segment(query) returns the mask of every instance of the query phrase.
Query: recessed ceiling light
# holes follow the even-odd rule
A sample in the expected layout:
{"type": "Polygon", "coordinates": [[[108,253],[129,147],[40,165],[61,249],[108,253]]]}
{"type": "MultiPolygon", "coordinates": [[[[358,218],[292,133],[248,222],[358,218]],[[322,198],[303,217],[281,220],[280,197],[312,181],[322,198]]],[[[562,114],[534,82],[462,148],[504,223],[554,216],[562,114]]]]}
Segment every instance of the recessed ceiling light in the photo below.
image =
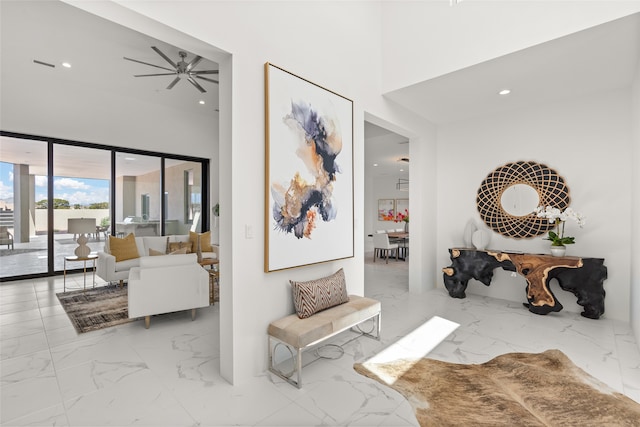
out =
{"type": "Polygon", "coordinates": [[[401,169],[398,171],[403,172],[404,172],[404,169],[401,169]]]}
{"type": "Polygon", "coordinates": [[[199,103],[201,105],[205,105],[205,101],[204,100],[200,100],[199,103]]]}
{"type": "Polygon", "coordinates": [[[509,89],[504,89],[502,90],[497,94],[502,95],[506,95],[510,94],[511,90],[509,89]]]}
{"type": "Polygon", "coordinates": [[[66,68],[71,68],[71,64],[67,62],[63,62],[61,65],[66,68]]]}
{"type": "Polygon", "coordinates": [[[133,161],[136,159],[132,157],[125,157],[125,160],[129,161],[133,161]]]}
{"type": "Polygon", "coordinates": [[[374,163],[373,166],[376,167],[379,165],[376,163],[374,163]]]}

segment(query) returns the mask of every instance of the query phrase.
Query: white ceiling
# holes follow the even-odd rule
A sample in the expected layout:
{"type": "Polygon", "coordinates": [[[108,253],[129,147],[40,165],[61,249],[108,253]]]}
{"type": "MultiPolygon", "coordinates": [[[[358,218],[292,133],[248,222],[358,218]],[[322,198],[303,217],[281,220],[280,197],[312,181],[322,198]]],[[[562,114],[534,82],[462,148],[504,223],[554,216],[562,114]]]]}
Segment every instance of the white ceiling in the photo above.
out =
{"type": "MultiPolygon", "coordinates": [[[[56,85],[66,85],[71,90],[83,91],[100,102],[100,93],[117,94],[172,106],[181,110],[189,109],[199,113],[203,108],[218,109],[218,84],[196,79],[207,92],[203,94],[187,81],[181,81],[170,90],[165,89],[175,76],[141,77],[132,77],[136,74],[150,74],[167,72],[157,68],[124,60],[123,56],[171,69],[170,64],[150,48],[156,46],[176,63],[180,58],[178,52],[183,49],[165,43],[58,1],[0,1],[2,30],[2,81],[20,85],[26,90],[56,85]],[[34,64],[33,59],[55,65],[55,68],[34,64]],[[61,66],[62,61],[67,61],[73,65],[68,69],[61,66]],[[199,105],[198,100],[205,100],[205,106],[199,105]]],[[[217,63],[204,59],[194,69],[199,70],[218,69],[217,63]]],[[[189,61],[195,56],[189,52],[185,61],[189,61]]]]}
{"type": "MultiPolygon", "coordinates": [[[[175,62],[181,60],[178,53],[181,49],[93,15],[59,1],[0,1],[1,37],[1,72],[3,85],[17,85],[25,90],[38,90],[41,96],[47,96],[46,88],[63,85],[69,91],[86,94],[94,102],[104,102],[100,94],[120,95],[119,99],[135,98],[199,114],[205,109],[218,109],[218,84],[196,79],[207,92],[203,94],[187,81],[180,81],[170,90],[165,89],[173,80],[175,76],[132,77],[136,74],[153,74],[167,71],[122,59],[126,57],[168,68],[172,66],[150,48],[154,45],[175,62]],[[34,63],[34,59],[51,64],[54,68],[34,63]],[[72,64],[71,68],[61,67],[64,60],[72,64]]],[[[108,178],[108,153],[72,147],[59,147],[55,159],[57,176],[96,178],[108,178]]],[[[46,175],[47,164],[46,147],[11,138],[0,138],[2,162],[29,164],[31,172],[37,175],[46,175]]],[[[136,161],[123,161],[128,155],[122,154],[118,166],[118,175],[136,175],[159,169],[159,159],[137,155],[136,161]]],[[[195,70],[219,69],[217,63],[204,59],[196,65],[195,70]]],[[[186,61],[190,61],[195,55],[188,53],[186,61]]],[[[217,80],[216,74],[204,76],[217,80]]]]}
{"type": "Polygon", "coordinates": [[[640,59],[640,12],[632,15],[504,56],[436,78],[390,92],[385,96],[412,110],[436,124],[448,123],[520,108],[546,104],[607,90],[630,87],[640,59]],[[505,87],[512,91],[507,97],[496,94],[505,87]]]}
{"type": "MultiPolygon", "coordinates": [[[[172,80],[172,76],[135,78],[134,74],[154,73],[161,70],[124,60],[124,56],[163,66],[169,65],[150,48],[155,45],[177,62],[179,48],[151,38],[58,1],[0,1],[2,52],[1,71],[3,84],[19,85],[26,90],[40,90],[46,97],[46,86],[61,85],[92,95],[98,101],[100,93],[114,93],[172,106],[183,111],[187,108],[199,113],[202,108],[218,108],[218,85],[199,81],[208,93],[202,94],[186,81],[181,81],[171,90],[164,89],[172,80]],[[33,63],[34,59],[57,65],[52,68],[33,63]],[[59,66],[63,60],[71,62],[73,68],[67,69],[59,66]],[[199,99],[205,99],[205,106],[198,104],[199,99]]],[[[449,123],[474,117],[581,96],[592,92],[630,86],[640,57],[640,13],[458,71],[385,94],[389,98],[437,124],[449,123]],[[495,94],[505,86],[513,90],[510,95],[502,97],[495,94]]],[[[396,160],[410,155],[406,138],[365,122],[366,167],[375,175],[408,176],[408,165],[396,160]]],[[[203,60],[196,69],[217,69],[217,63],[203,60]]],[[[75,168],[84,163],[80,159],[74,159],[75,168]]]]}

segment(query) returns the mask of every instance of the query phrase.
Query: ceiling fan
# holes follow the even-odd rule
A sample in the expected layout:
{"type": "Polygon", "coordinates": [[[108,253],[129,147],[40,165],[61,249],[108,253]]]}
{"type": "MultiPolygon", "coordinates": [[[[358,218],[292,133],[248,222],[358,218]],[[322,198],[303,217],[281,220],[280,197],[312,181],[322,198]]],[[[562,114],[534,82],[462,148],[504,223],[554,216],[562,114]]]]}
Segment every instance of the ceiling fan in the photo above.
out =
{"type": "Polygon", "coordinates": [[[134,77],[167,76],[174,75],[175,79],[166,87],[171,90],[181,79],[186,79],[203,94],[207,91],[194,79],[199,79],[218,84],[218,81],[201,76],[207,74],[218,74],[219,70],[206,70],[194,71],[195,66],[202,60],[202,56],[195,56],[188,64],[185,60],[187,53],[183,51],[179,51],[180,60],[175,63],[167,56],[155,46],[150,47],[173,67],[173,69],[153,64],[130,58],[122,57],[126,60],[139,63],[169,71],[168,73],[147,74],[139,75],[134,75],[134,77]]]}

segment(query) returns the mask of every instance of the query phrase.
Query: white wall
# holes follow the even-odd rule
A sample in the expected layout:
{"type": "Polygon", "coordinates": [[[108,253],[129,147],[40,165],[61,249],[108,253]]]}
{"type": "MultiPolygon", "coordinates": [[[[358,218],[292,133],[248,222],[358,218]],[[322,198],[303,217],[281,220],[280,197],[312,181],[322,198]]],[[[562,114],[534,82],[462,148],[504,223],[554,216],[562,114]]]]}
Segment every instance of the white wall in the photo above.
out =
{"type": "Polygon", "coordinates": [[[632,147],[632,192],[631,231],[630,235],[631,243],[631,293],[630,300],[631,324],[635,334],[637,343],[640,347],[640,261],[640,224],[638,220],[640,217],[640,62],[636,68],[636,74],[632,90],[632,130],[633,136],[632,147]]]}
{"type": "Polygon", "coordinates": [[[466,1],[450,6],[448,1],[383,1],[382,41],[383,51],[382,71],[384,93],[439,76],[557,38],[640,11],[640,2],[636,1],[466,1]]]}
{"type": "MultiPolygon", "coordinates": [[[[576,102],[460,124],[442,129],[436,150],[434,126],[382,98],[381,63],[394,67],[385,71],[385,86],[390,89],[459,68],[457,57],[470,64],[571,32],[576,22],[579,28],[613,19],[610,13],[593,12],[588,21],[571,15],[571,8],[563,13],[540,12],[534,24],[507,45],[484,42],[476,55],[478,37],[486,36],[472,25],[464,32],[465,22],[455,26],[463,38],[459,40],[437,34],[427,38],[437,45],[444,39],[457,42],[459,49],[437,48],[432,56],[409,41],[401,26],[429,36],[430,28],[420,16],[407,9],[399,15],[388,9],[393,4],[405,7],[411,2],[231,2],[73,2],[130,27],[216,60],[221,64],[220,158],[221,188],[220,236],[222,245],[221,338],[221,372],[230,382],[239,383],[266,368],[266,327],[271,320],[293,311],[287,280],[310,279],[344,267],[351,292],[362,293],[365,203],[363,118],[379,118],[379,125],[410,137],[411,183],[422,183],[411,187],[412,241],[409,289],[417,292],[442,281],[440,268],[449,264],[445,252],[461,234],[466,220],[475,214],[474,200],[477,187],[490,170],[508,161],[524,158],[546,162],[567,178],[577,207],[590,217],[591,223],[577,235],[579,249],[584,255],[607,256],[610,274],[607,286],[607,315],[614,315],[622,298],[628,298],[629,274],[629,238],[620,235],[626,232],[603,223],[605,204],[618,203],[629,212],[630,172],[628,157],[620,159],[615,153],[630,149],[629,122],[630,107],[627,95],[613,92],[590,102],[576,102]],[[267,274],[263,273],[264,150],[263,63],[269,61],[354,100],[355,259],[267,274]],[[604,158],[606,178],[596,180],[593,171],[602,168],[596,159],[604,158]],[[606,188],[612,181],[621,184],[616,193],[626,195],[625,202],[606,188]],[[554,16],[553,32],[541,28],[539,24],[554,16]],[[606,234],[605,227],[622,245],[617,251],[606,234]],[[255,238],[245,238],[245,225],[253,226],[255,238]],[[436,70],[425,69],[425,64],[445,64],[436,70]],[[208,53],[220,54],[220,48],[232,56],[210,57],[208,53]],[[588,166],[581,166],[578,159],[586,154],[588,166]],[[420,76],[406,75],[418,68],[420,76]],[[383,62],[380,39],[386,52],[383,62]],[[331,23],[311,26],[309,22],[331,23]],[[604,147],[620,148],[608,152],[604,147]],[[383,21],[384,37],[379,26],[383,21]]],[[[513,283],[499,280],[494,289],[514,287],[513,283]]],[[[502,38],[508,28],[497,26],[491,31],[502,38]]],[[[204,148],[184,147],[191,152],[204,148]]],[[[628,229],[629,217],[621,221],[628,229]]],[[[147,146],[150,142],[135,142],[147,146]]]]}
{"type": "Polygon", "coordinates": [[[3,130],[121,147],[140,147],[159,152],[200,157],[210,157],[210,147],[217,142],[218,129],[217,124],[217,114],[211,111],[201,114],[186,113],[178,109],[164,106],[154,103],[146,103],[136,99],[98,91],[91,91],[91,99],[87,99],[87,90],[80,90],[76,87],[54,86],[32,91],[22,91],[20,87],[15,85],[4,85],[2,89],[2,122],[3,130]],[[185,137],[188,137],[189,143],[184,145],[185,137]]]}
{"type": "MultiPolygon", "coordinates": [[[[582,230],[573,223],[567,223],[566,234],[576,237],[576,244],[568,247],[568,255],[605,258],[605,265],[609,268],[606,283],[605,317],[629,321],[631,218],[630,213],[632,196],[631,177],[631,100],[629,90],[617,90],[593,95],[589,97],[461,122],[439,127],[438,139],[438,262],[441,267],[450,265],[447,248],[463,245],[462,234],[467,220],[471,218],[482,224],[475,204],[476,192],[482,181],[493,169],[512,161],[529,160],[546,164],[564,177],[570,190],[571,206],[587,216],[587,223],[582,230]]],[[[469,282],[468,292],[516,301],[525,301],[524,279],[510,277],[509,273],[496,269],[496,275],[489,288],[474,280],[469,282]]],[[[491,248],[502,250],[510,249],[536,253],[548,253],[549,242],[539,238],[517,240],[504,237],[492,232],[491,248]]],[[[579,311],[572,294],[559,290],[554,292],[567,310],[579,311]]],[[[441,275],[438,283],[443,286],[441,275]]]]}
{"type": "MultiPolygon", "coordinates": [[[[221,173],[230,172],[220,180],[231,187],[221,189],[220,200],[223,209],[220,219],[222,254],[221,316],[224,329],[221,333],[221,369],[223,376],[235,384],[266,369],[266,328],[270,321],[292,312],[292,303],[288,281],[314,278],[331,273],[341,267],[345,269],[349,291],[358,294],[363,293],[364,219],[364,116],[366,111],[406,131],[418,151],[424,154],[435,149],[433,128],[425,121],[386,102],[380,95],[380,4],[375,2],[230,2],[123,2],[123,6],[233,54],[228,63],[221,62],[221,92],[227,69],[232,87],[231,111],[222,111],[225,106],[221,96],[220,130],[225,133],[224,113],[230,114],[230,140],[220,134],[221,173]],[[355,258],[267,274],[263,272],[264,238],[264,87],[263,64],[268,61],[354,100],[354,120],[355,258]],[[253,227],[255,238],[245,238],[245,226],[253,227]]],[[[141,16],[121,11],[101,11],[135,28],[150,26],[141,16]]],[[[424,250],[412,241],[412,253],[418,261],[424,260],[423,271],[433,268],[434,252],[431,244],[424,250]]],[[[418,199],[431,204],[435,193],[435,185],[418,199]]],[[[414,271],[412,281],[423,283],[422,271],[414,271]]],[[[412,230],[421,230],[421,224],[412,223],[412,230]]],[[[93,8],[90,2],[82,7],[93,8]]]]}

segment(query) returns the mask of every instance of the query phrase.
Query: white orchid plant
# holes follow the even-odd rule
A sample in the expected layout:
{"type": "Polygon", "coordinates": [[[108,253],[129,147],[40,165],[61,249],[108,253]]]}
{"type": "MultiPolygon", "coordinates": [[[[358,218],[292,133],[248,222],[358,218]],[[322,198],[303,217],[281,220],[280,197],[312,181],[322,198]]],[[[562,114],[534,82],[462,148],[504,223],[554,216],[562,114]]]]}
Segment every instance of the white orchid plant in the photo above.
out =
{"type": "Polygon", "coordinates": [[[538,206],[535,211],[537,217],[548,219],[549,223],[554,223],[556,231],[550,231],[546,240],[550,240],[552,246],[562,246],[575,243],[575,237],[564,236],[565,222],[570,219],[576,221],[581,229],[585,224],[585,217],[581,214],[569,207],[562,211],[560,209],[549,206],[538,206]]]}

